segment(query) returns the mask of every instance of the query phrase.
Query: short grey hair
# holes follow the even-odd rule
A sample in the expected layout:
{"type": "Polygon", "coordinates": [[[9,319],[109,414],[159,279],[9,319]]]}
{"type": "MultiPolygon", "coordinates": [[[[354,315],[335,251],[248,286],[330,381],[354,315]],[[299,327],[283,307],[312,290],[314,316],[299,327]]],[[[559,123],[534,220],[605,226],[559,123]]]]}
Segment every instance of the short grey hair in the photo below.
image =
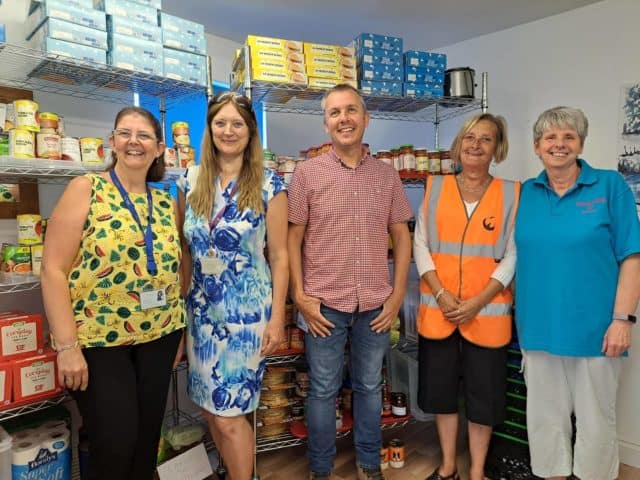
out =
{"type": "Polygon", "coordinates": [[[349,84],[345,83],[341,83],[324,92],[321,101],[321,108],[324,114],[325,111],[326,101],[329,95],[335,92],[348,91],[355,93],[358,97],[361,103],[365,113],[367,112],[367,107],[363,97],[360,92],[356,88],[349,84]]]}
{"type": "Polygon", "coordinates": [[[588,133],[588,121],[583,111],[579,109],[565,106],[558,106],[547,110],[540,114],[533,127],[533,140],[537,143],[545,132],[553,128],[569,128],[575,130],[583,145],[588,133]]]}

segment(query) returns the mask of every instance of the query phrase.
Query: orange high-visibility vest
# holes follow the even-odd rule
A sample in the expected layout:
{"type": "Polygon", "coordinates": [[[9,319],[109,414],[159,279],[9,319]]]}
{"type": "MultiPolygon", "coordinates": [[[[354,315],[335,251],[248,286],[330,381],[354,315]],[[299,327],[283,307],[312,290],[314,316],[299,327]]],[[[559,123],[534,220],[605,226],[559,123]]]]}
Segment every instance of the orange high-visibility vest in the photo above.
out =
{"type": "MultiPolygon", "coordinates": [[[[428,245],[439,278],[443,287],[461,299],[468,299],[480,293],[486,286],[497,265],[504,255],[508,239],[514,224],[518,203],[520,183],[499,179],[493,179],[472,214],[468,215],[454,176],[429,176],[424,199],[424,212],[428,235],[428,245]]],[[[459,326],[450,322],[445,318],[436,301],[433,293],[425,280],[421,278],[420,285],[421,292],[417,323],[418,334],[431,339],[442,339],[451,335],[457,327],[463,337],[474,344],[489,347],[499,347],[507,344],[511,339],[513,294],[508,286],[496,295],[489,304],[482,308],[477,317],[459,326]]]]}

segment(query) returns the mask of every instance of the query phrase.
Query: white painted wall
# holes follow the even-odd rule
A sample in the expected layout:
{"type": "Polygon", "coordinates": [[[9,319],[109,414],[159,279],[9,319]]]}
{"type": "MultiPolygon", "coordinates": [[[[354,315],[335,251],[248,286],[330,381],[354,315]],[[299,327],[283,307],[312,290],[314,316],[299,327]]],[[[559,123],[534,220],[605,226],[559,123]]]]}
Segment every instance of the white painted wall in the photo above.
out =
{"type": "MultiPolygon", "coordinates": [[[[637,0],[607,0],[589,6],[528,24],[454,45],[442,50],[448,54],[449,66],[466,66],[489,73],[489,106],[491,112],[504,115],[509,123],[511,148],[509,158],[497,171],[503,176],[523,179],[537,174],[542,167],[532,152],[532,124],[540,113],[547,108],[563,104],[581,108],[590,120],[590,132],[585,145],[584,157],[596,167],[616,169],[616,147],[619,129],[618,116],[622,84],[640,81],[640,64],[638,60],[640,4],[637,0]]],[[[634,348],[626,361],[620,384],[618,411],[618,428],[621,445],[621,458],[624,463],[640,467],[640,416],[637,412],[640,402],[640,328],[635,327],[633,339],[634,348]]],[[[454,135],[455,121],[443,127],[443,137],[454,135]]]]}

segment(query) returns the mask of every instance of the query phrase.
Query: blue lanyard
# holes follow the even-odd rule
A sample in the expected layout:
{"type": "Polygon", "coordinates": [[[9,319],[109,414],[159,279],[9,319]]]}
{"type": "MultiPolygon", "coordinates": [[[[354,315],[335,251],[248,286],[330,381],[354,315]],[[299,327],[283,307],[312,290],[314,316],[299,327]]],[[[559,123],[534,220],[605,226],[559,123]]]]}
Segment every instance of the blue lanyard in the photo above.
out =
{"type": "Polygon", "coordinates": [[[124,188],[116,174],[114,169],[110,169],[110,173],[111,179],[118,190],[126,207],[144,235],[144,241],[147,260],[147,270],[152,275],[156,275],[158,271],[154,258],[153,251],[153,243],[151,222],[152,218],[153,208],[152,197],[150,189],[147,185],[146,190],[148,205],[147,229],[143,228],[137,212],[127,192],[124,188]]]}

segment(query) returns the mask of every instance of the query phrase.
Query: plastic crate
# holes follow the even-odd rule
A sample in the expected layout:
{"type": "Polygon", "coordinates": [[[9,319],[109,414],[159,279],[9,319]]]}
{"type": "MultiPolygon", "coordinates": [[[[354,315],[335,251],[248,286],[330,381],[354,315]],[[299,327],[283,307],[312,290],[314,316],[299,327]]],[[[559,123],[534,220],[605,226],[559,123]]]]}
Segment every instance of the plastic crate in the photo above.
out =
{"type": "Polygon", "coordinates": [[[409,350],[403,351],[397,348],[390,351],[389,360],[392,391],[405,392],[408,398],[409,413],[418,421],[433,421],[435,418],[433,414],[426,413],[419,408],[417,403],[418,383],[417,345],[409,350]]]}

